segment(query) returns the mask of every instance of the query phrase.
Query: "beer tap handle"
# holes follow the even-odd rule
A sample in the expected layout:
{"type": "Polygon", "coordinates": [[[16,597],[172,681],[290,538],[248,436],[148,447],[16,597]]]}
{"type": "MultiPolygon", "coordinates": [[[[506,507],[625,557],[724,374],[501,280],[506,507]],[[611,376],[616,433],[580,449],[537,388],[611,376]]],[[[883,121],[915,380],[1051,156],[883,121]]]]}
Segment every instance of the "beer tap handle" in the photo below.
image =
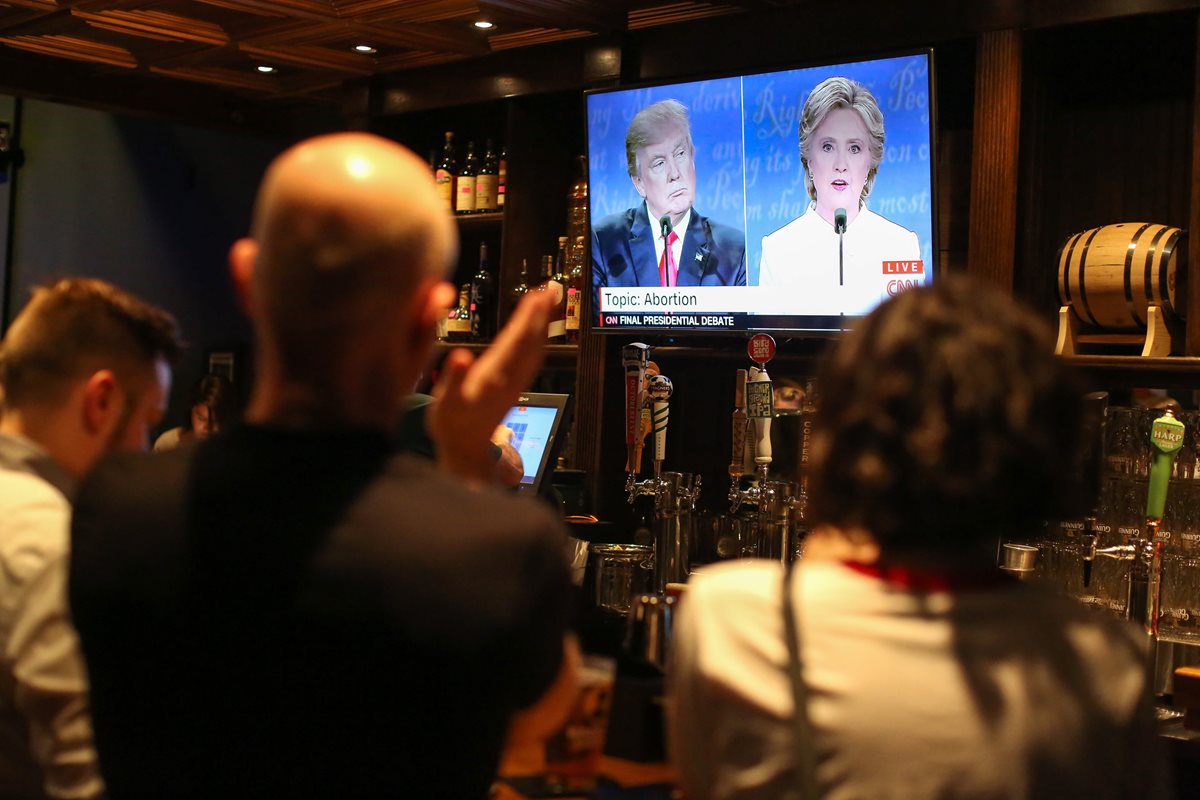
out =
{"type": "Polygon", "coordinates": [[[1174,411],[1168,408],[1163,415],[1154,421],[1151,432],[1151,441],[1153,456],[1150,473],[1146,512],[1147,519],[1161,521],[1164,513],[1167,491],[1174,457],[1183,444],[1184,426],[1175,416],[1174,411]]]}
{"type": "Polygon", "coordinates": [[[770,438],[770,431],[773,414],[773,385],[765,368],[751,369],[749,379],[746,385],[747,414],[754,425],[754,439],[755,463],[760,473],[765,475],[772,461],[772,452],[770,438]]]}
{"type": "Polygon", "coordinates": [[[745,388],[747,376],[746,370],[740,369],[736,372],[735,385],[735,408],[732,415],[732,451],[729,472],[732,481],[735,485],[744,473],[747,419],[745,395],[745,388]]]}
{"type": "Polygon", "coordinates": [[[1083,491],[1089,512],[1085,518],[1082,539],[1082,568],[1084,589],[1090,586],[1099,537],[1098,520],[1103,481],[1104,462],[1105,420],[1109,396],[1107,392],[1094,392],[1084,396],[1083,419],[1083,442],[1082,461],[1083,491]]]}
{"type": "Polygon", "coordinates": [[[655,401],[653,405],[654,445],[654,474],[656,478],[660,477],[662,464],[665,459],[666,436],[669,417],[669,401],[655,401]]]}
{"type": "Polygon", "coordinates": [[[627,469],[631,476],[637,475],[639,467],[637,453],[639,436],[641,428],[641,412],[645,379],[645,372],[649,359],[649,345],[636,342],[625,345],[622,349],[622,362],[625,374],[625,437],[627,448],[627,469]]]}
{"type": "Polygon", "coordinates": [[[669,399],[673,391],[672,381],[665,376],[660,374],[652,377],[648,382],[647,393],[652,404],[652,418],[654,434],[654,474],[656,479],[660,476],[662,464],[665,459],[666,437],[669,418],[669,399]]]}

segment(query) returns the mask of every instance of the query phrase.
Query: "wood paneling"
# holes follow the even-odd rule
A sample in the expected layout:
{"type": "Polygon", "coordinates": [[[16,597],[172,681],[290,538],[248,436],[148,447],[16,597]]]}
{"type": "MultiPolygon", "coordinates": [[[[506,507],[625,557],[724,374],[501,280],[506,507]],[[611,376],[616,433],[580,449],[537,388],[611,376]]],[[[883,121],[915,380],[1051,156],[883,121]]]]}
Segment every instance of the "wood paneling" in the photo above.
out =
{"type": "Polygon", "coordinates": [[[975,100],[974,142],[971,179],[970,234],[967,273],[1004,290],[1011,290],[1015,252],[1021,84],[1021,35],[1019,31],[1005,30],[981,34],[978,45],[975,100]]]}

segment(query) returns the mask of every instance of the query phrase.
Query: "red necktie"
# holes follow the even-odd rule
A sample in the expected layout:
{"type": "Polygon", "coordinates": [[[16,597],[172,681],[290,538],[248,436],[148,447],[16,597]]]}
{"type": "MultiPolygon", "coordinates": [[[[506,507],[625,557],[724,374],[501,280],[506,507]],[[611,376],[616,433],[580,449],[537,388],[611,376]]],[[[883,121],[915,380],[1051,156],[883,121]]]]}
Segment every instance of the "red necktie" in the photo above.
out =
{"type": "Polygon", "coordinates": [[[665,239],[665,245],[659,266],[660,282],[662,286],[676,286],[678,269],[673,256],[672,246],[679,238],[676,232],[673,229],[665,239]]]}

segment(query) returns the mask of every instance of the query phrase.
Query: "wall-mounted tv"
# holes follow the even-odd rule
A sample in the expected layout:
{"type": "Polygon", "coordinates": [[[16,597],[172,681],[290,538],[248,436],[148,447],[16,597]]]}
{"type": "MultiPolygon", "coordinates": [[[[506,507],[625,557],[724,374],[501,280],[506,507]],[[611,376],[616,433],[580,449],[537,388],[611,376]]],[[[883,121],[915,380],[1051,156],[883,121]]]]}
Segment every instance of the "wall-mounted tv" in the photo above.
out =
{"type": "Polygon", "coordinates": [[[591,92],[586,96],[594,330],[829,331],[843,329],[889,296],[934,279],[934,214],[932,53],[927,51],[894,57],[678,83],[591,92]]]}

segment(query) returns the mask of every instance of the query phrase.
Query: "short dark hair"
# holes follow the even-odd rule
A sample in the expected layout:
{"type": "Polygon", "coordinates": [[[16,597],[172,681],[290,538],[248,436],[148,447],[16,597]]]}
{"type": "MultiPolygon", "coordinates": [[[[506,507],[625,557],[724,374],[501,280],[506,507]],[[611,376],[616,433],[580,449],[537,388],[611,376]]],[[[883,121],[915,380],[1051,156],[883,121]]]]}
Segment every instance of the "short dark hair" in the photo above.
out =
{"type": "Polygon", "coordinates": [[[71,382],[100,369],[112,369],[120,382],[130,389],[159,357],[174,365],[183,348],[173,316],[102,280],[86,278],[67,278],[34,289],[30,300],[15,319],[0,346],[0,380],[4,388],[4,406],[12,408],[61,402],[71,382]]]}
{"type": "Polygon", "coordinates": [[[960,276],[944,276],[933,286],[910,290],[880,306],[826,356],[818,382],[820,397],[814,422],[810,508],[813,523],[868,530],[884,550],[967,550],[996,535],[1025,534],[1043,521],[1067,513],[1078,499],[1072,460],[1079,443],[1082,393],[1067,365],[1054,355],[1048,328],[1030,312],[1001,293],[960,276]]]}

